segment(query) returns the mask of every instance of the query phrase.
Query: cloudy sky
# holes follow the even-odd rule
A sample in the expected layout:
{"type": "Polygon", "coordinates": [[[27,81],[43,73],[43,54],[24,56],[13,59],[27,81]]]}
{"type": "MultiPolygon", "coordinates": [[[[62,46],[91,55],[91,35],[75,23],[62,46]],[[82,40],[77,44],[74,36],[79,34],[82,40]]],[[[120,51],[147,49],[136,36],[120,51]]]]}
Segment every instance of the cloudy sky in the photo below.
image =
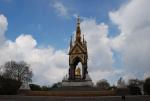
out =
{"type": "Polygon", "coordinates": [[[0,0],[0,65],[4,64],[7,61],[13,60],[18,61],[26,61],[31,67],[33,71],[34,75],[33,79],[33,83],[37,83],[43,85],[50,85],[61,80],[68,72],[69,65],[68,64],[68,52],[69,46],[70,36],[73,35],[76,29],[76,17],[79,15],[81,19],[81,31],[87,41],[89,58],[88,61],[88,70],[91,77],[94,82],[101,79],[106,79],[112,84],[116,84],[117,80],[122,77],[126,80],[132,78],[136,78],[143,79],[150,76],[150,8],[150,0],[0,0]]]}

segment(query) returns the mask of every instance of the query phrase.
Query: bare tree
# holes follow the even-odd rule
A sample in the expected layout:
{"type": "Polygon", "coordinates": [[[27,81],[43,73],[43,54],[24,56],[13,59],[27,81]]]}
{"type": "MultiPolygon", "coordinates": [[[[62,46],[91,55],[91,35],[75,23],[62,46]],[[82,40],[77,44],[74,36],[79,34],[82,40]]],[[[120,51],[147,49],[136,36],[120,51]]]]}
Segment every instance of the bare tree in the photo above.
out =
{"type": "Polygon", "coordinates": [[[117,87],[120,88],[126,88],[126,85],[124,80],[121,76],[117,82],[117,87]]]}
{"type": "Polygon", "coordinates": [[[148,77],[145,81],[143,87],[144,85],[144,90],[145,94],[149,94],[150,96],[150,77],[148,77]]]}
{"type": "Polygon", "coordinates": [[[131,94],[136,95],[141,95],[143,92],[143,81],[142,80],[134,79],[129,79],[128,83],[128,87],[130,91],[131,94]]]}
{"type": "Polygon", "coordinates": [[[101,80],[99,80],[96,85],[97,87],[104,90],[109,89],[110,85],[107,80],[103,79],[101,80]]]}
{"type": "Polygon", "coordinates": [[[129,85],[133,85],[138,86],[143,84],[143,81],[138,79],[129,79],[128,84],[129,85]]]}
{"type": "Polygon", "coordinates": [[[3,66],[0,66],[0,76],[2,76],[3,72],[3,66]]]}
{"type": "Polygon", "coordinates": [[[3,75],[5,78],[9,78],[14,79],[18,81],[25,82],[31,82],[32,81],[31,77],[32,79],[32,73],[31,69],[30,69],[28,64],[23,61],[19,62],[11,61],[7,62],[3,65],[4,70],[3,75]]]}

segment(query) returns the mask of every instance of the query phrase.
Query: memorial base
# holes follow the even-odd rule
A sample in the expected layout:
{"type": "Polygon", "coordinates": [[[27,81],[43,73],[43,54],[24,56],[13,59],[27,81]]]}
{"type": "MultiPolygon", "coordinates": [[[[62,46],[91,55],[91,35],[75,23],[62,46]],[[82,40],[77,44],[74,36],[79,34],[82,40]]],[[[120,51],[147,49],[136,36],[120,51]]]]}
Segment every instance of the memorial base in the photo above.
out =
{"type": "Polygon", "coordinates": [[[62,81],[62,87],[81,87],[85,86],[89,87],[93,87],[93,82],[89,80],[89,81],[84,80],[82,81],[83,80],[75,81],[71,81],[67,80],[69,81],[62,81]]]}

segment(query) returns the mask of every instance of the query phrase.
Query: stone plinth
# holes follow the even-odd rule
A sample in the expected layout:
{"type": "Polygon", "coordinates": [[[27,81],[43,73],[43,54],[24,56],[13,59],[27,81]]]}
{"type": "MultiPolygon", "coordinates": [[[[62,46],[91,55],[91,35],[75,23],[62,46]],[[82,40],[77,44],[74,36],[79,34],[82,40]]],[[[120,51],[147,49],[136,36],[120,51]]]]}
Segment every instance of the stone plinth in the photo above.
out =
{"type": "Polygon", "coordinates": [[[75,81],[71,81],[67,80],[69,81],[62,81],[62,87],[66,87],[75,86],[73,87],[78,86],[88,86],[93,87],[93,82],[91,81],[85,81],[87,80],[81,81],[83,80],[75,81]]]}
{"type": "Polygon", "coordinates": [[[62,87],[76,87],[74,86],[78,87],[82,87],[84,86],[87,87],[85,86],[92,87],[93,87],[93,83],[91,79],[87,73],[85,80],[82,80],[81,77],[77,78],[74,80],[69,80],[66,78],[65,77],[62,81],[62,87]]]}

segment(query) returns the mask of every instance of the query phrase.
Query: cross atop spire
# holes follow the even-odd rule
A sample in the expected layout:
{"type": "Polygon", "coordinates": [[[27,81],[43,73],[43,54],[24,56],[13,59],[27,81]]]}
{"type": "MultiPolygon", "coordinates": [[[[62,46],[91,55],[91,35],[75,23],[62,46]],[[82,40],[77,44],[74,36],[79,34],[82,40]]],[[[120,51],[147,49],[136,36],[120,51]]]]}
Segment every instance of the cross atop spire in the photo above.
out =
{"type": "Polygon", "coordinates": [[[80,17],[78,15],[77,22],[77,26],[80,26],[80,17]]]}
{"type": "Polygon", "coordinates": [[[76,41],[81,42],[81,36],[80,23],[80,18],[79,15],[77,19],[77,23],[76,36],[76,41]]]}

